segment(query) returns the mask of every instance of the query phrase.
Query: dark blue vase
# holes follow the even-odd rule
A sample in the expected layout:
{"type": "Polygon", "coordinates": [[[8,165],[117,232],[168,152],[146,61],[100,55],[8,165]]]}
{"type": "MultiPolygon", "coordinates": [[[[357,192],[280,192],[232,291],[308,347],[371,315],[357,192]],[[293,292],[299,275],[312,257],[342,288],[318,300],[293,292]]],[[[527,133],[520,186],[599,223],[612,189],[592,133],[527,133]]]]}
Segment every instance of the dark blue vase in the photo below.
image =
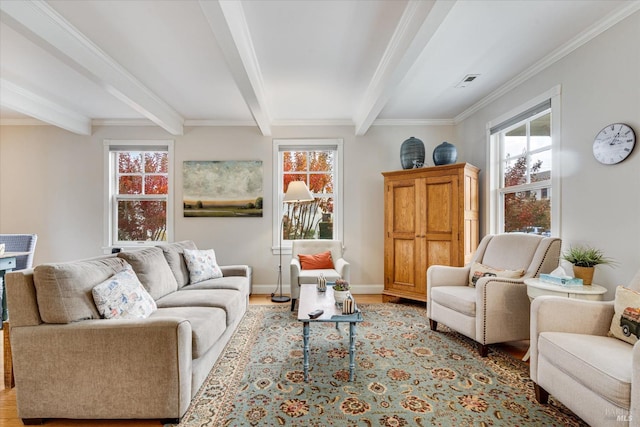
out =
{"type": "Polygon", "coordinates": [[[402,143],[400,157],[403,169],[409,169],[422,167],[424,165],[425,155],[425,149],[424,144],[421,140],[414,137],[411,137],[402,143]]]}
{"type": "Polygon", "coordinates": [[[452,164],[456,162],[457,158],[457,150],[455,146],[445,141],[436,147],[433,152],[433,161],[435,165],[443,165],[452,164]]]}

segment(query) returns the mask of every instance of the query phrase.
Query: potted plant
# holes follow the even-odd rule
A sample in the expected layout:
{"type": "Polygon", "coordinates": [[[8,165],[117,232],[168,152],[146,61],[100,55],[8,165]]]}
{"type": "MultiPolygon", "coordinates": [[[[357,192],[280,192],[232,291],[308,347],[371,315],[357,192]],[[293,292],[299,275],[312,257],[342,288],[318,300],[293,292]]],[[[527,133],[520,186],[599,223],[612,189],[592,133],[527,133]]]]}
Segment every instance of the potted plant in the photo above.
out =
{"type": "Polygon", "coordinates": [[[350,288],[349,284],[346,280],[342,279],[337,279],[333,288],[334,292],[334,296],[336,303],[342,304],[347,297],[350,293],[350,288]]]}
{"type": "Polygon", "coordinates": [[[594,272],[596,265],[603,264],[611,264],[613,263],[612,259],[605,257],[601,250],[586,246],[572,246],[562,254],[562,259],[563,259],[573,264],[574,276],[583,280],[584,285],[591,285],[594,272]]]}

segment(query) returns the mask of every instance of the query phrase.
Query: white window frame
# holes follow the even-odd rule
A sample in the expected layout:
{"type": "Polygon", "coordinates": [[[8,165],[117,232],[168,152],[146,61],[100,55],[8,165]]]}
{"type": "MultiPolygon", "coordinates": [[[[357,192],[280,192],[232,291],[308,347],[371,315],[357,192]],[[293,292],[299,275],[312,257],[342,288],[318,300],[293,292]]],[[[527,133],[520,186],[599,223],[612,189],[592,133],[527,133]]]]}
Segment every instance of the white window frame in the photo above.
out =
{"type": "Polygon", "coordinates": [[[280,247],[280,236],[281,220],[284,213],[284,206],[283,199],[284,195],[282,174],[283,166],[281,151],[301,151],[326,150],[330,147],[336,147],[336,157],[334,189],[334,196],[333,228],[334,238],[344,242],[343,229],[343,213],[344,209],[343,192],[343,139],[273,139],[273,185],[274,193],[272,199],[273,203],[272,240],[272,253],[276,253],[291,254],[291,241],[282,239],[282,247],[280,247]]]}
{"type": "Polygon", "coordinates": [[[158,146],[158,150],[168,151],[168,192],[166,196],[152,196],[152,198],[158,198],[166,200],[167,208],[167,216],[166,220],[167,226],[166,232],[167,242],[171,242],[173,238],[174,222],[174,206],[173,202],[174,196],[174,140],[112,140],[108,139],[103,141],[104,175],[104,245],[103,250],[110,253],[112,248],[124,248],[153,246],[159,243],[155,241],[117,241],[117,230],[115,226],[117,218],[117,203],[116,192],[118,187],[115,157],[116,148],[133,151],[147,151],[151,148],[158,146]]]}
{"type": "MultiPolygon", "coordinates": [[[[558,85],[520,106],[497,118],[488,122],[486,126],[487,154],[487,180],[485,184],[488,196],[488,202],[485,209],[485,228],[492,234],[499,234],[504,232],[504,210],[501,185],[503,161],[499,133],[491,135],[491,129],[505,122],[548,100],[551,100],[551,116],[552,164],[550,185],[551,191],[551,236],[560,236],[561,230],[561,108],[561,86],[558,85]]],[[[528,184],[524,190],[533,190],[543,185],[547,187],[548,182],[528,184]]],[[[519,191],[521,186],[509,188],[509,192],[514,191],[519,191]]]]}

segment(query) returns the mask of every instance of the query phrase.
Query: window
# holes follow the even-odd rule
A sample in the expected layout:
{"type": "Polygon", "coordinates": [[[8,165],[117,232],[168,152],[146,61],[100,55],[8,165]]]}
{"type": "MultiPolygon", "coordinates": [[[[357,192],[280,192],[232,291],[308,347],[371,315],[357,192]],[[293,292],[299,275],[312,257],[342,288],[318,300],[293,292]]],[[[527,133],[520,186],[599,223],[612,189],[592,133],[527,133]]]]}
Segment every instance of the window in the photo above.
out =
{"type": "Polygon", "coordinates": [[[283,250],[288,251],[291,246],[290,240],[301,239],[342,239],[341,229],[342,219],[341,177],[342,163],[342,140],[326,140],[274,140],[274,163],[277,167],[274,186],[276,193],[274,199],[274,249],[279,250],[281,236],[283,250]],[[284,196],[291,181],[304,181],[314,197],[314,202],[283,203],[284,196]]]}
{"type": "Polygon", "coordinates": [[[172,173],[173,141],[105,141],[105,172],[106,189],[105,240],[107,246],[125,246],[129,244],[143,244],[147,242],[167,241],[171,238],[172,212],[172,173]]]}
{"type": "Polygon", "coordinates": [[[498,125],[490,127],[490,156],[491,160],[490,173],[491,177],[490,182],[492,196],[489,215],[491,219],[490,229],[492,233],[513,232],[522,232],[546,235],[559,235],[559,210],[558,206],[559,195],[559,174],[554,159],[557,155],[557,142],[553,136],[557,134],[556,113],[552,105],[552,96],[511,116],[505,120],[500,120],[498,125]]]}

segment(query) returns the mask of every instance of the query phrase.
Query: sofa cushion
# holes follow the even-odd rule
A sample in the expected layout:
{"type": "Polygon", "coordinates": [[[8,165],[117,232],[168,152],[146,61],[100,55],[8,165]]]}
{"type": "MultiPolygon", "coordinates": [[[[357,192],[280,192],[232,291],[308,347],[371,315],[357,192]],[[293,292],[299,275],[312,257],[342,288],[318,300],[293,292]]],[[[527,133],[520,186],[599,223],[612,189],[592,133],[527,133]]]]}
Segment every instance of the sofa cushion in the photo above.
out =
{"type": "Polygon", "coordinates": [[[161,308],[155,311],[150,318],[165,317],[176,317],[183,318],[189,322],[192,330],[192,358],[197,359],[206,353],[218,340],[222,336],[226,329],[225,320],[225,311],[219,308],[207,307],[173,307],[169,308],[161,308]]]}
{"type": "Polygon", "coordinates": [[[92,290],[93,299],[100,314],[106,319],[125,318],[146,318],[157,309],[155,302],[148,292],[143,287],[130,265],[127,265],[124,270],[117,273],[105,281],[95,286],[92,290]]]}
{"type": "Polygon", "coordinates": [[[129,252],[121,252],[117,255],[128,262],[133,268],[139,280],[152,297],[156,300],[168,294],[177,290],[178,286],[175,278],[166,260],[162,250],[158,247],[151,247],[143,249],[129,252]]]}
{"type": "Polygon", "coordinates": [[[187,267],[189,271],[190,283],[194,284],[206,280],[214,278],[219,278],[223,276],[222,272],[216,261],[215,251],[213,249],[203,250],[194,250],[184,249],[184,256],[187,267]]]}
{"type": "Polygon", "coordinates": [[[226,313],[226,324],[229,325],[235,320],[243,315],[247,304],[247,299],[242,293],[234,290],[225,289],[215,290],[181,290],[168,295],[156,301],[159,308],[174,307],[215,307],[223,309],[226,313]]]}
{"type": "Polygon", "coordinates": [[[640,336],[640,292],[620,286],[616,288],[614,307],[614,315],[610,326],[609,335],[622,340],[631,344],[635,344],[638,340],[640,336]]]}
{"type": "Polygon", "coordinates": [[[341,278],[340,274],[336,270],[332,269],[322,269],[318,270],[300,270],[298,277],[299,284],[313,284],[317,283],[318,278],[321,274],[327,281],[331,282],[341,278]]]}
{"type": "Polygon", "coordinates": [[[469,276],[469,286],[475,287],[477,280],[482,277],[489,276],[507,278],[521,278],[524,274],[524,269],[512,270],[508,270],[500,269],[492,267],[476,262],[471,265],[469,276]]]}
{"type": "Polygon", "coordinates": [[[179,288],[189,284],[189,272],[184,257],[184,249],[196,250],[197,248],[193,241],[183,241],[157,246],[162,249],[164,256],[176,279],[179,288]]]}
{"type": "Polygon", "coordinates": [[[59,323],[63,324],[88,319],[99,319],[100,315],[93,301],[92,292],[93,287],[109,278],[125,268],[127,264],[125,260],[111,256],[102,258],[66,263],[44,264],[37,266],[34,270],[34,282],[40,315],[43,322],[48,323],[59,323]]]}
{"type": "Polygon", "coordinates": [[[184,290],[211,289],[231,289],[239,291],[247,291],[249,288],[249,281],[247,277],[243,276],[227,276],[219,278],[209,279],[195,284],[191,284],[182,288],[184,290]]]}
{"type": "Polygon", "coordinates": [[[334,264],[332,258],[331,251],[327,251],[311,255],[305,254],[299,254],[298,256],[302,270],[332,269],[335,269],[334,264]]]}
{"type": "Polygon", "coordinates": [[[610,337],[558,332],[543,332],[539,335],[538,344],[538,353],[550,363],[573,378],[573,379],[621,408],[629,408],[631,388],[632,346],[620,340],[610,337]]]}
{"type": "Polygon", "coordinates": [[[476,289],[466,286],[438,286],[431,288],[430,300],[451,309],[462,313],[468,316],[475,316],[476,312],[476,289]]]}

